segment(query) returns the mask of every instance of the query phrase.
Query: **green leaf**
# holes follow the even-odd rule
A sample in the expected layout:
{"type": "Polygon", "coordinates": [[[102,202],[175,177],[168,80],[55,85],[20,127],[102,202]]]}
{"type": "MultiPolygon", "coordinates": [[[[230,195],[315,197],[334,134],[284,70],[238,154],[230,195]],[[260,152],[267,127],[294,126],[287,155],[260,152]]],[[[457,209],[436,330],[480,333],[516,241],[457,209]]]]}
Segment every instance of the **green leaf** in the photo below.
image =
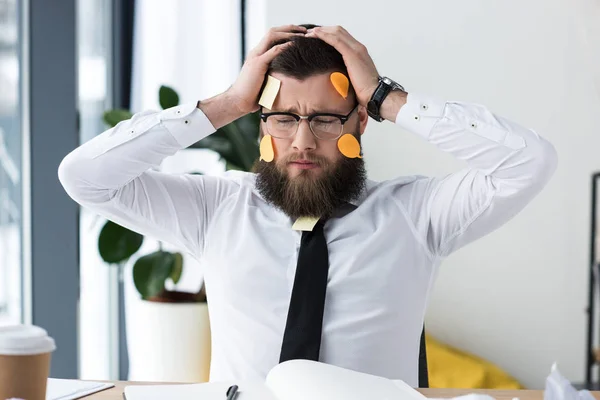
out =
{"type": "Polygon", "coordinates": [[[220,130],[217,130],[216,132],[209,136],[193,144],[191,148],[205,149],[209,149],[214,151],[220,154],[221,156],[229,158],[235,157],[235,153],[233,150],[231,142],[225,137],[219,137],[220,130]]]}
{"type": "Polygon", "coordinates": [[[165,280],[170,277],[173,271],[176,258],[174,254],[164,251],[158,251],[139,258],[133,266],[133,276],[135,287],[144,299],[157,295],[163,291],[165,287],[165,280]]]}
{"type": "Polygon", "coordinates": [[[107,111],[103,114],[103,120],[108,126],[113,127],[117,125],[120,121],[131,119],[133,115],[130,111],[122,109],[115,109],[107,111]]]}
{"type": "Polygon", "coordinates": [[[211,135],[190,146],[192,148],[199,148],[210,149],[218,153],[227,164],[231,165],[231,169],[237,169],[245,171],[250,171],[255,161],[259,156],[259,144],[258,140],[260,132],[260,121],[258,113],[251,113],[244,116],[219,129],[211,135]]]}
{"type": "Polygon", "coordinates": [[[236,124],[242,133],[248,140],[252,142],[257,143],[260,135],[260,121],[259,112],[247,114],[235,121],[236,124]]]}
{"type": "Polygon", "coordinates": [[[100,255],[105,262],[110,263],[120,263],[125,261],[138,251],[144,241],[144,236],[123,227],[111,221],[107,221],[100,233],[98,241],[98,248],[100,255]]]}
{"type": "Polygon", "coordinates": [[[178,283],[182,275],[183,267],[183,257],[181,253],[174,253],[174,258],[173,269],[172,269],[170,277],[174,284],[178,283]]]}
{"type": "Polygon", "coordinates": [[[166,86],[161,86],[159,90],[159,102],[162,109],[167,109],[179,105],[179,97],[175,90],[170,87],[166,86]]]}
{"type": "Polygon", "coordinates": [[[236,165],[231,163],[226,160],[225,165],[226,163],[226,169],[227,171],[232,170],[244,171],[244,169],[236,165]]]}
{"type": "Polygon", "coordinates": [[[238,153],[234,150],[231,142],[225,135],[221,128],[209,136],[192,145],[191,148],[196,148],[213,150],[223,159],[233,164],[240,164],[244,161],[239,158],[238,153]]]}
{"type": "Polygon", "coordinates": [[[230,141],[241,162],[236,164],[248,171],[249,171],[257,158],[259,153],[259,146],[258,142],[253,142],[245,135],[234,121],[234,122],[227,125],[222,128],[230,141]]]}

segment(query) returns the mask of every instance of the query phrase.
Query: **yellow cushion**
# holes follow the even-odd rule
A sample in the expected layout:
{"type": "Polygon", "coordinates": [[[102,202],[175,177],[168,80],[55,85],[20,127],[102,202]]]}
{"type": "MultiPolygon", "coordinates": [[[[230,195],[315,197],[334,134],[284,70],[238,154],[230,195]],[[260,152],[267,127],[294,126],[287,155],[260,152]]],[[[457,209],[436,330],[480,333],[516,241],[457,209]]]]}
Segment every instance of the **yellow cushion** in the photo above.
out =
{"type": "Polygon", "coordinates": [[[431,388],[461,388],[504,389],[523,389],[522,385],[512,377],[495,365],[478,357],[456,349],[441,343],[429,335],[426,335],[427,358],[429,374],[429,383],[431,388]]]}

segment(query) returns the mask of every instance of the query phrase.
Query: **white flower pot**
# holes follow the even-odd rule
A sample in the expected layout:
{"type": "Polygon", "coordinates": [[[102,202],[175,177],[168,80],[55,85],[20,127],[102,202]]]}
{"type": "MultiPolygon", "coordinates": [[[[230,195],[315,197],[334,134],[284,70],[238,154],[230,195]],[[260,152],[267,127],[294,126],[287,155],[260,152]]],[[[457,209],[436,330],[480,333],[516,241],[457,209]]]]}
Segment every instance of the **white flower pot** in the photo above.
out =
{"type": "Polygon", "coordinates": [[[129,381],[177,382],[207,382],[209,378],[210,358],[210,328],[207,303],[165,303],[145,301],[136,301],[129,311],[126,329],[129,360],[129,381]]]}

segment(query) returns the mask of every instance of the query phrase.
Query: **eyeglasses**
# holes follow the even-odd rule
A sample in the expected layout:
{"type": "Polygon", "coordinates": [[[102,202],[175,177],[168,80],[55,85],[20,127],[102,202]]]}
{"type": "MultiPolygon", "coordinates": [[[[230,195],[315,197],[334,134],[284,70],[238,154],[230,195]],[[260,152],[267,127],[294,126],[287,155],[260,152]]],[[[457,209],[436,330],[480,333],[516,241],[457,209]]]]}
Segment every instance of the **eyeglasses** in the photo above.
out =
{"type": "Polygon", "coordinates": [[[319,139],[326,140],[336,140],[343,134],[343,126],[348,120],[350,116],[357,108],[358,104],[346,115],[330,113],[316,113],[306,116],[302,116],[288,112],[284,112],[260,113],[260,118],[265,122],[267,131],[272,136],[276,138],[286,139],[294,136],[297,132],[300,120],[305,119],[309,122],[310,131],[319,139]]]}

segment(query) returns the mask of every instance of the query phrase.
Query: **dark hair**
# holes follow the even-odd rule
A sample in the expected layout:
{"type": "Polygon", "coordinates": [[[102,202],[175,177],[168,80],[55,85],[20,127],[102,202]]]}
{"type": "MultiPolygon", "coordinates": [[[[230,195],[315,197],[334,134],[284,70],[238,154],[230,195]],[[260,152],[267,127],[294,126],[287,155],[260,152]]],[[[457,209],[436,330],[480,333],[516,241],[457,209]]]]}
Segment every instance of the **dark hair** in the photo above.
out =
{"type": "MultiPolygon", "coordinates": [[[[347,68],[345,64],[342,56],[334,47],[319,39],[315,38],[309,38],[302,36],[295,36],[290,39],[281,40],[272,44],[274,45],[284,43],[289,41],[294,42],[271,61],[268,73],[276,72],[300,80],[319,74],[331,72],[340,72],[348,76],[347,68]]],[[[301,24],[308,29],[319,26],[311,24],[301,24]]],[[[352,87],[349,91],[353,93],[352,87]]]]}

